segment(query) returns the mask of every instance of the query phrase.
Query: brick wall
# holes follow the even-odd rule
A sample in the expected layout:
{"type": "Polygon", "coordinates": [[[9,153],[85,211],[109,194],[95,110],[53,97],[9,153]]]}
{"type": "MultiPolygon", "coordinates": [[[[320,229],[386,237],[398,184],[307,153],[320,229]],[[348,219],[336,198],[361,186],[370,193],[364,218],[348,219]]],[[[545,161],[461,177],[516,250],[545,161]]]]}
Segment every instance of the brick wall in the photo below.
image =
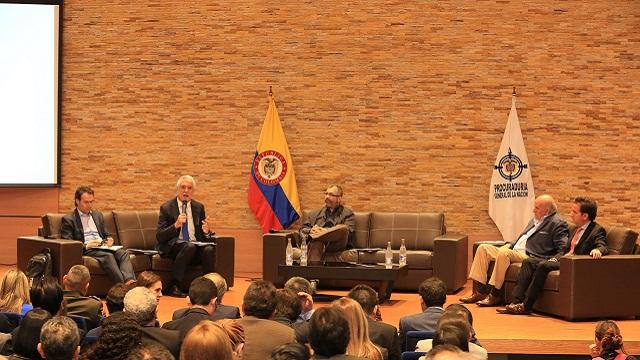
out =
{"type": "Polygon", "coordinates": [[[560,212],[567,214],[571,197],[588,193],[600,202],[601,223],[639,227],[638,197],[640,114],[640,3],[636,1],[360,1],[241,1],[223,2],[66,0],[64,9],[63,184],[60,194],[60,211],[71,209],[73,191],[78,184],[90,183],[96,188],[98,209],[155,208],[172,196],[175,182],[181,173],[193,174],[199,182],[197,197],[205,203],[216,228],[259,229],[245,201],[250,164],[267,107],[266,90],[272,85],[292,155],[303,209],[320,206],[326,184],[343,183],[346,202],[358,210],[399,211],[446,210],[449,228],[481,236],[498,233],[487,213],[489,179],[510,108],[512,86],[517,86],[519,114],[537,194],[550,193],[560,202],[560,212]]]}

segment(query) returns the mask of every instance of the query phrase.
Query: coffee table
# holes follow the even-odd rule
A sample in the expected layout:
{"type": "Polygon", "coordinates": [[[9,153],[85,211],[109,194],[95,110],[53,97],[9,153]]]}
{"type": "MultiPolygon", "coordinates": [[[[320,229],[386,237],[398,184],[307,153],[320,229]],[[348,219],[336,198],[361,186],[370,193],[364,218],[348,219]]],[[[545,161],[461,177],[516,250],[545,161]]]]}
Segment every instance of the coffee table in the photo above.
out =
{"type": "Polygon", "coordinates": [[[382,303],[390,298],[395,280],[407,275],[409,267],[405,266],[394,265],[389,270],[383,265],[379,264],[373,265],[365,264],[343,263],[331,263],[329,262],[323,265],[311,265],[305,266],[280,264],[278,267],[278,275],[286,279],[294,276],[298,276],[310,279],[352,280],[379,281],[378,292],[379,303],[382,303]]]}

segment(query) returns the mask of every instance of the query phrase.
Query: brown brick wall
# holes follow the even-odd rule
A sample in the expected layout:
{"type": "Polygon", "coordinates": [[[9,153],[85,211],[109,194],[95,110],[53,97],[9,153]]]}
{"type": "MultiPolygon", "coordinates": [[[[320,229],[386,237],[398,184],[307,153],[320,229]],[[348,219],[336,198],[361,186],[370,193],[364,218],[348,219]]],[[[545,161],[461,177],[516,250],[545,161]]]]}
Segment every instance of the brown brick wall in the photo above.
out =
{"type": "Polygon", "coordinates": [[[640,129],[640,1],[333,1],[126,1],[66,0],[64,9],[63,184],[60,194],[60,211],[71,209],[74,187],[85,182],[95,186],[98,209],[154,208],[173,195],[174,181],[183,173],[193,174],[199,182],[198,198],[206,204],[215,228],[258,229],[246,200],[250,164],[267,107],[266,91],[272,85],[292,154],[303,208],[319,207],[326,184],[344,183],[346,202],[358,210],[399,211],[446,210],[450,229],[475,234],[498,234],[487,213],[488,189],[491,171],[507,119],[512,86],[517,86],[520,119],[534,179],[536,194],[551,193],[561,203],[560,210],[567,214],[572,196],[588,193],[600,202],[601,223],[639,227],[638,192],[640,129]]]}

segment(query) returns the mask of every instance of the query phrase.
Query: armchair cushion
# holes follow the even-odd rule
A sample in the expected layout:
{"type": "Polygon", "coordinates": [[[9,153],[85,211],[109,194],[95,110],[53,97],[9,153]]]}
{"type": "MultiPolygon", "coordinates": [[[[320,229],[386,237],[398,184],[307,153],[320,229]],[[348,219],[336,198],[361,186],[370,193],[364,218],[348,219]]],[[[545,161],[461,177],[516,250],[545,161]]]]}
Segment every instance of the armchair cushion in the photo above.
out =
{"type": "Polygon", "coordinates": [[[616,255],[633,254],[635,244],[638,237],[638,233],[628,228],[622,227],[610,227],[606,229],[607,233],[606,239],[609,252],[609,255],[616,255]]]}
{"type": "Polygon", "coordinates": [[[386,248],[387,242],[391,242],[392,248],[396,249],[400,247],[401,239],[405,238],[405,244],[408,250],[427,250],[432,251],[434,247],[434,239],[438,236],[445,233],[444,218],[444,212],[437,213],[374,213],[371,215],[370,234],[370,247],[377,247],[386,248]]]}
{"type": "Polygon", "coordinates": [[[125,248],[148,250],[154,250],[157,242],[156,237],[156,233],[159,211],[155,210],[147,210],[145,211],[114,211],[113,214],[118,231],[120,242],[125,248]]]}

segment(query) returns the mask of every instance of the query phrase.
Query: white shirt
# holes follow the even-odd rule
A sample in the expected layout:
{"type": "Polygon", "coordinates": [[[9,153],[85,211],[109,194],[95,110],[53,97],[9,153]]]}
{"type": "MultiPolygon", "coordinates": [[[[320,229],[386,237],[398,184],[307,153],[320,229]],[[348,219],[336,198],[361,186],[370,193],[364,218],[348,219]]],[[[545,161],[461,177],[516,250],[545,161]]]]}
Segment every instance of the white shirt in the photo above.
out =
{"type": "Polygon", "coordinates": [[[540,225],[547,216],[543,216],[540,220],[536,220],[534,217],[534,226],[528,231],[519,238],[514,247],[513,250],[518,251],[524,253],[526,252],[526,243],[529,237],[538,229],[540,225]]]}
{"type": "MultiPolygon", "coordinates": [[[[187,213],[186,211],[188,224],[189,237],[191,241],[195,241],[196,240],[195,233],[195,229],[191,208],[191,201],[188,201],[187,204],[187,213]]],[[[178,204],[179,213],[182,214],[182,201],[180,201],[177,197],[176,200],[178,204]]],[[[182,231],[180,231],[179,237],[179,241],[183,241],[182,236],[182,231]]]]}
{"type": "Polygon", "coordinates": [[[88,214],[86,214],[79,210],[78,210],[84,234],[84,243],[94,240],[104,240],[100,236],[93,218],[90,211],[88,214]]]}

